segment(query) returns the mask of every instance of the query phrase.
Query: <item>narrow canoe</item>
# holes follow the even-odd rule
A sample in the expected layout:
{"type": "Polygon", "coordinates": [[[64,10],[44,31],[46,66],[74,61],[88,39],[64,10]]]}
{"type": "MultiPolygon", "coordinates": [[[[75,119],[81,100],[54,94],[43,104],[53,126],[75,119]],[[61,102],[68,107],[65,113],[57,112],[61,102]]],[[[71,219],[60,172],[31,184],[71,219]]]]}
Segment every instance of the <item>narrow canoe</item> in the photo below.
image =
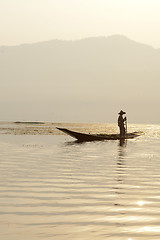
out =
{"type": "Polygon", "coordinates": [[[79,141],[95,141],[112,140],[116,140],[127,139],[131,139],[136,137],[140,135],[139,134],[138,132],[128,133],[123,137],[119,137],[121,136],[118,134],[87,134],[73,131],[63,128],[61,128],[57,127],[57,129],[73,137],[79,141]]]}

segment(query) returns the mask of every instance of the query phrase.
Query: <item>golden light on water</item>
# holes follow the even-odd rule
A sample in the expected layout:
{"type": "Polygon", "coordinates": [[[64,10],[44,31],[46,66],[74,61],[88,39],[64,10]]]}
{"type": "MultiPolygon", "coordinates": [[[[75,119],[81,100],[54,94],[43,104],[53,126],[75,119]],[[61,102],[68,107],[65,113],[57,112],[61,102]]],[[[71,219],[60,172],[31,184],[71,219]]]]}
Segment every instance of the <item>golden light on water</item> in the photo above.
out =
{"type": "Polygon", "coordinates": [[[152,203],[149,201],[145,201],[141,200],[137,202],[138,207],[139,206],[143,206],[147,204],[148,204],[152,203]]]}
{"type": "Polygon", "coordinates": [[[146,226],[148,227],[142,227],[140,230],[140,232],[158,232],[159,234],[160,230],[160,227],[152,227],[146,226]]]}
{"type": "Polygon", "coordinates": [[[143,201],[138,201],[138,203],[136,203],[140,206],[142,206],[146,203],[143,201]]]}

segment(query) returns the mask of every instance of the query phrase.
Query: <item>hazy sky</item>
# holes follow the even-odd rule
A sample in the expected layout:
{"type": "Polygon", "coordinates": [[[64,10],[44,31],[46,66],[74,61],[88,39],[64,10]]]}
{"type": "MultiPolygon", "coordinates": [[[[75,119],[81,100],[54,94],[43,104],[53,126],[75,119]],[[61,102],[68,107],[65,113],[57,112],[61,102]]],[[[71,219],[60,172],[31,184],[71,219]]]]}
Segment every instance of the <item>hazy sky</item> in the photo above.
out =
{"type": "Polygon", "coordinates": [[[23,43],[29,43],[53,39],[61,39],[72,40],[95,36],[108,36],[114,34],[122,34],[134,40],[160,48],[160,0],[0,0],[0,45],[15,45],[23,43]]]}

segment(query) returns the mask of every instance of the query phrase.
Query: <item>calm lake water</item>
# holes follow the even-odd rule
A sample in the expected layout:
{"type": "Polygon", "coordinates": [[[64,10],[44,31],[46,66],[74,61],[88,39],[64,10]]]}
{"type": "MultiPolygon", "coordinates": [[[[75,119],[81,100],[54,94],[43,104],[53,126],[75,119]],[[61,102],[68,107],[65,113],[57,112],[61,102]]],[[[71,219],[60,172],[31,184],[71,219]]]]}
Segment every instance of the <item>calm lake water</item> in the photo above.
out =
{"type": "Polygon", "coordinates": [[[135,139],[129,140],[121,147],[118,141],[89,142],[78,144],[71,137],[63,135],[55,129],[55,126],[66,126],[70,129],[77,129],[83,132],[117,132],[117,125],[105,124],[51,124],[40,126],[26,125],[38,132],[37,128],[43,128],[43,135],[39,134],[33,135],[25,134],[24,126],[14,124],[2,123],[1,128],[0,141],[0,165],[1,169],[0,180],[0,239],[5,240],[37,240],[42,239],[46,240],[50,239],[59,240],[99,240],[103,239],[116,240],[160,240],[160,125],[133,125],[129,127],[128,131],[139,130],[144,131],[142,135],[135,139]],[[14,127],[18,129],[24,130],[23,135],[16,135],[14,127]],[[50,131],[51,135],[45,135],[45,128],[50,131]]]}

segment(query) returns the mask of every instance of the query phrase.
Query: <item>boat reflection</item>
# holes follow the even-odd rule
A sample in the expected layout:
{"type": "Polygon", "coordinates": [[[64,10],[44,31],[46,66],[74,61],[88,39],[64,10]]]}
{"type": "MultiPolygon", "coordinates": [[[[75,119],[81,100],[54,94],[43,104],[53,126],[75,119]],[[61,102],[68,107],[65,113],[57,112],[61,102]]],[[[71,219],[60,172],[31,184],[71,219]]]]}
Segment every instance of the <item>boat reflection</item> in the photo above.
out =
{"type": "MultiPolygon", "coordinates": [[[[101,142],[99,141],[94,140],[96,141],[84,141],[74,140],[76,141],[71,141],[65,142],[65,145],[69,145],[84,144],[90,142],[101,142]]],[[[122,139],[118,140],[115,141],[118,141],[118,145],[121,147],[126,147],[127,145],[127,139],[122,139]]],[[[102,142],[106,141],[105,142],[111,141],[113,140],[103,140],[102,142]]]]}
{"type": "MultiPolygon", "coordinates": [[[[125,176],[126,172],[124,171],[126,170],[125,161],[126,152],[127,140],[123,139],[120,139],[117,148],[118,146],[118,153],[117,160],[116,165],[117,163],[116,174],[117,172],[116,177],[115,181],[116,181],[114,188],[116,197],[115,200],[114,204],[117,208],[117,206],[121,206],[123,205],[122,202],[123,202],[122,199],[124,198],[125,190],[124,184],[125,176]]],[[[122,213],[123,215],[123,210],[122,213]]]]}
{"type": "Polygon", "coordinates": [[[119,140],[118,149],[118,160],[123,160],[125,156],[126,152],[125,149],[127,146],[127,139],[121,139],[119,140]]]}
{"type": "Polygon", "coordinates": [[[119,141],[119,145],[120,147],[127,146],[127,139],[120,139],[119,141]]]}
{"type": "Polygon", "coordinates": [[[65,146],[71,146],[85,144],[86,142],[87,141],[82,141],[74,140],[76,141],[71,141],[65,142],[65,146]]]}

